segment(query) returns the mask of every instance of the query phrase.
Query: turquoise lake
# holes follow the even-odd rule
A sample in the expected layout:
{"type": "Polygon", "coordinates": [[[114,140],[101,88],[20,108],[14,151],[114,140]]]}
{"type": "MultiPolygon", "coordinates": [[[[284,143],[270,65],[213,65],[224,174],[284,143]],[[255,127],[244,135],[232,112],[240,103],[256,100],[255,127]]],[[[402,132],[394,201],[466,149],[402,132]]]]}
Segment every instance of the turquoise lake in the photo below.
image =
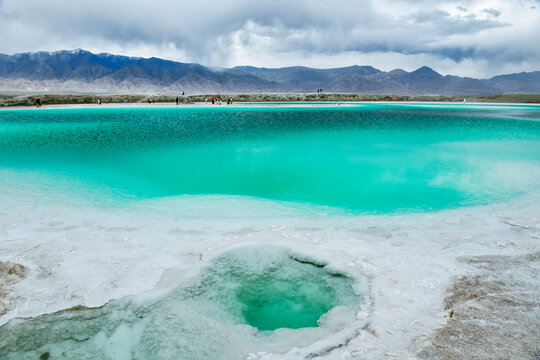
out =
{"type": "Polygon", "coordinates": [[[537,174],[540,163],[540,106],[513,105],[509,106],[358,104],[353,106],[283,107],[138,107],[7,110],[0,111],[0,170],[7,169],[35,177],[45,176],[59,179],[57,186],[119,202],[182,195],[231,195],[326,206],[356,213],[389,213],[407,211],[429,211],[502,201],[534,191],[540,184],[537,174]]]}
{"type": "MultiPolygon", "coordinates": [[[[536,293],[532,277],[537,266],[540,183],[540,105],[513,105],[361,103],[340,105],[147,106],[12,109],[0,110],[0,266],[14,269],[0,286],[0,353],[0,359],[270,359],[351,358],[359,356],[409,358],[449,316],[446,301],[458,279],[493,278],[493,282],[473,284],[475,289],[499,299],[490,289],[516,280],[533,284],[508,294],[536,293]],[[488,262],[490,258],[514,259],[506,265],[488,262]]],[[[494,318],[509,319],[523,307],[507,305],[515,313],[499,313],[491,306],[473,309],[482,319],[483,329],[501,326],[494,318]]],[[[468,332],[448,341],[455,343],[471,339],[468,332]]],[[[521,329],[506,321],[509,335],[521,329]]],[[[522,315],[534,322],[535,312],[522,315]]]]}

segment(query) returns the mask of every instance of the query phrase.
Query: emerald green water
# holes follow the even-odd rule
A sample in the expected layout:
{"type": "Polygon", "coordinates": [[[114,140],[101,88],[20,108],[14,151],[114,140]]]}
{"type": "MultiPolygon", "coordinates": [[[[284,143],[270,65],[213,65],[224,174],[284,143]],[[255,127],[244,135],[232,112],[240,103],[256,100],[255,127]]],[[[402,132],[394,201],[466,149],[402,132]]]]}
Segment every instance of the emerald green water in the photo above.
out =
{"type": "Polygon", "coordinates": [[[238,291],[238,298],[245,306],[243,313],[246,322],[260,330],[274,330],[280,328],[291,328],[296,329],[306,327],[314,327],[319,326],[317,322],[320,317],[331,309],[332,305],[336,302],[336,295],[334,289],[326,284],[318,284],[322,281],[312,277],[307,282],[300,278],[296,283],[286,279],[260,278],[243,285],[238,291]]]}
{"type": "Polygon", "coordinates": [[[181,195],[237,195],[329,206],[356,212],[428,211],[503,200],[532,191],[540,184],[537,176],[540,160],[540,106],[505,106],[473,107],[370,104],[346,107],[252,107],[52,109],[0,111],[0,170],[29,171],[37,177],[44,174],[70,179],[87,190],[115,197],[119,201],[181,195]]]}
{"type": "Polygon", "coordinates": [[[112,301],[100,307],[59,312],[26,319],[16,319],[0,327],[0,359],[37,359],[45,353],[54,359],[245,359],[250,352],[281,349],[287,350],[302,343],[302,338],[308,336],[314,341],[341,330],[320,318],[335,306],[340,310],[325,317],[353,319],[359,305],[364,302],[365,293],[357,294],[353,291],[354,280],[344,275],[329,271],[323,266],[299,261],[286,248],[254,245],[229,250],[212,261],[190,285],[178,287],[161,296],[140,299],[129,297],[112,301]],[[283,332],[283,328],[300,329],[297,333],[289,331],[283,332]],[[318,327],[322,322],[322,327],[316,330],[302,329],[318,327]]]}
{"type": "Polygon", "coordinates": [[[213,267],[204,271],[202,285],[207,289],[213,289],[208,294],[211,299],[213,291],[217,294],[216,298],[229,313],[244,322],[262,331],[269,331],[281,328],[297,329],[307,327],[317,327],[319,318],[335,306],[358,303],[361,299],[355,296],[352,290],[352,280],[342,275],[328,272],[324,267],[303,261],[299,261],[282,249],[269,246],[253,246],[233,250],[224,254],[214,262],[213,267]]]}

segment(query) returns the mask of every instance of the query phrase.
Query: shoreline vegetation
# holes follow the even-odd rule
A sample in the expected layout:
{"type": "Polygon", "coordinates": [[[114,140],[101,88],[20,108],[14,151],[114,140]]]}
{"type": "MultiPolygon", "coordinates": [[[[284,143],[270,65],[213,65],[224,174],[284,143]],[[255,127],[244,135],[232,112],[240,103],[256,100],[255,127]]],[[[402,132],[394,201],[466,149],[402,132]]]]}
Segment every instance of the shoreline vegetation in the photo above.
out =
{"type": "MultiPolygon", "coordinates": [[[[225,104],[230,97],[235,102],[251,102],[255,103],[278,102],[372,102],[463,102],[465,98],[467,102],[478,103],[540,103],[540,94],[525,94],[521,93],[480,96],[453,96],[431,95],[390,95],[331,93],[315,93],[311,94],[291,93],[279,93],[257,94],[215,94],[193,95],[178,95],[178,104],[187,104],[204,103],[206,98],[210,102],[213,97],[225,104]]],[[[48,94],[41,94],[37,95],[0,95],[0,107],[27,106],[35,106],[38,98],[42,105],[96,104],[100,98],[102,104],[141,103],[148,103],[149,97],[156,103],[175,103],[177,97],[173,95],[138,95],[132,94],[120,95],[94,95],[48,94]]]]}

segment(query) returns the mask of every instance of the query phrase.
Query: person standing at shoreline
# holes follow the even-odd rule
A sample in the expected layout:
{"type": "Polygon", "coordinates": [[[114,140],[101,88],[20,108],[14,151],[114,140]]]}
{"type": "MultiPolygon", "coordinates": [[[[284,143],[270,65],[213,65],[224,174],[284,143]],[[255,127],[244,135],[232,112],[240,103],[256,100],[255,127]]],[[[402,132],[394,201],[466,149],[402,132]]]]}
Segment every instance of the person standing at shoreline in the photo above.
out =
{"type": "Polygon", "coordinates": [[[176,100],[176,105],[179,105],[179,99],[177,95],[176,100]]]}

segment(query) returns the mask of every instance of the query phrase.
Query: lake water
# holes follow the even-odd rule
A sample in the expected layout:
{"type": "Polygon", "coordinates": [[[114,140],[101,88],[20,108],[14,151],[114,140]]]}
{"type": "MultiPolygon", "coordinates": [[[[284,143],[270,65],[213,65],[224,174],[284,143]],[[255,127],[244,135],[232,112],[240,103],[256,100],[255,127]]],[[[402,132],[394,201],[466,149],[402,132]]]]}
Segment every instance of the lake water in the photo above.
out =
{"type": "Polygon", "coordinates": [[[1,110],[0,118],[0,261],[23,264],[26,277],[6,284],[5,313],[0,319],[0,359],[74,358],[85,359],[211,358],[250,359],[300,358],[329,355],[338,343],[363,340],[357,349],[380,349],[405,356],[412,337],[432,331],[446,290],[453,279],[467,270],[455,260],[464,255],[527,253],[539,248],[532,232],[538,223],[540,190],[540,106],[524,105],[352,104],[337,106],[134,107],[1,110]]]}
{"type": "Polygon", "coordinates": [[[90,192],[99,198],[106,197],[121,201],[183,195],[235,195],[327,206],[357,213],[384,213],[400,211],[430,211],[466,205],[485,204],[523,194],[538,186],[537,178],[523,169],[538,166],[539,152],[540,122],[526,119],[540,115],[538,107],[516,106],[475,108],[448,106],[429,107],[386,105],[365,105],[342,108],[140,108],[3,111],[0,115],[0,167],[28,171],[38,177],[42,175],[63,178],[58,184],[76,192],[90,192]],[[82,189],[73,189],[75,183],[82,189]]]}

